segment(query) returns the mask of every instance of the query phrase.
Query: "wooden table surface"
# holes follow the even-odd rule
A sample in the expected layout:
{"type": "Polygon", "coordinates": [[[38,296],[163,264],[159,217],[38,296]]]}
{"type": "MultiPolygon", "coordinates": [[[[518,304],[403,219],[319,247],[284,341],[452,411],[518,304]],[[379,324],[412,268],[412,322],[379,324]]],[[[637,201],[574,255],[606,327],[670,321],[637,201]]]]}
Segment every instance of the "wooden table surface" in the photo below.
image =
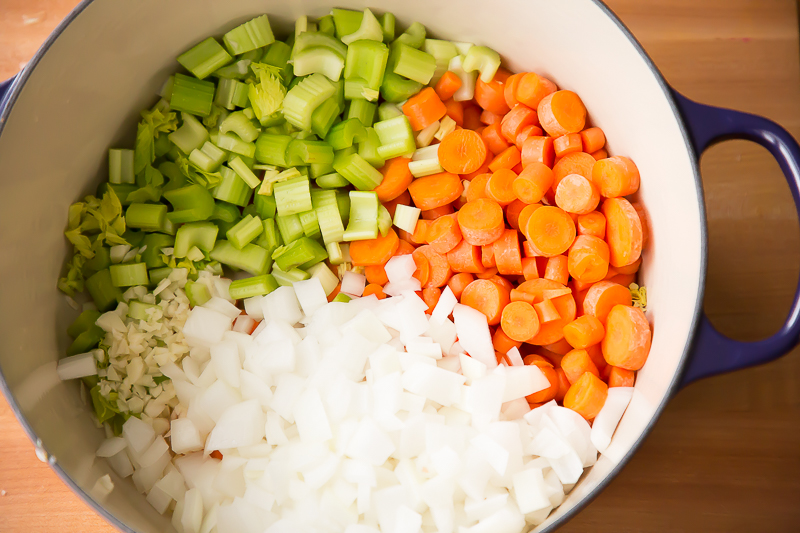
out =
{"type": "MultiPolygon", "coordinates": [[[[800,530],[800,350],[772,364],[706,380],[689,386],[673,399],[644,445],[625,469],[596,500],[561,530],[565,532],[784,532],[800,530]]],[[[764,115],[778,122],[800,139],[800,65],[796,0],[608,0],[609,4],[632,30],[675,89],[696,100],[764,115]]],[[[743,340],[755,340],[775,332],[782,324],[797,283],[800,260],[800,231],[791,196],[777,165],[761,147],[736,140],[713,148],[703,156],[702,167],[709,223],[709,271],[705,308],[715,325],[725,333],[743,340]]],[[[37,460],[33,448],[4,400],[0,399],[0,532],[109,532],[116,531],[76,498],[48,467],[37,460]]],[[[16,73],[78,0],[0,0],[0,80],[16,73]]]]}

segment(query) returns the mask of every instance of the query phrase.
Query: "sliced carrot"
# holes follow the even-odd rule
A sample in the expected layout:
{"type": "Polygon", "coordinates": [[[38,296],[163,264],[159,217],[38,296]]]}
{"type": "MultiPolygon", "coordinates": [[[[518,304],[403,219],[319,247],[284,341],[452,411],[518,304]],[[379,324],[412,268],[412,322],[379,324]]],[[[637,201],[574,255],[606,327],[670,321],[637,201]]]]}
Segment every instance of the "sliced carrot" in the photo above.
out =
{"type": "Polygon", "coordinates": [[[416,247],[412,244],[406,241],[401,239],[397,250],[394,255],[397,256],[408,255],[412,254],[416,247]]]}
{"type": "Polygon", "coordinates": [[[386,236],[380,236],[375,239],[362,240],[350,242],[349,250],[353,265],[360,266],[383,265],[392,257],[399,246],[399,238],[394,230],[390,228],[386,236]]]}
{"type": "Polygon", "coordinates": [[[458,272],[451,277],[447,284],[450,288],[456,298],[460,300],[461,295],[464,289],[468,285],[475,279],[471,273],[463,272],[458,272]]]}
{"type": "MultiPolygon", "coordinates": [[[[522,291],[518,289],[512,289],[510,292],[510,301],[514,302],[519,301],[523,301],[532,304],[534,303],[534,295],[530,293],[522,291]]],[[[533,279],[538,279],[537,277],[533,279]]]]}
{"type": "Polygon", "coordinates": [[[604,159],[608,157],[608,151],[604,149],[600,149],[600,150],[593,152],[592,151],[590,155],[596,160],[599,160],[604,159]]]}
{"type": "Polygon", "coordinates": [[[501,131],[501,123],[495,123],[490,125],[489,125],[482,131],[481,136],[492,154],[496,155],[507,149],[511,144],[507,142],[501,131]]]}
{"type": "Polygon", "coordinates": [[[490,244],[481,246],[481,264],[486,268],[496,267],[496,263],[494,255],[494,249],[493,244],[490,244]]]}
{"type": "Polygon", "coordinates": [[[402,109],[403,112],[409,120],[413,131],[419,131],[438,121],[445,116],[447,110],[444,104],[434,89],[430,87],[427,87],[410,98],[403,104],[402,109]]]}
{"type": "Polygon", "coordinates": [[[478,279],[490,279],[495,276],[498,272],[495,266],[494,267],[486,268],[481,272],[475,274],[478,279]]]}
{"type": "MultiPolygon", "coordinates": [[[[371,265],[364,268],[367,281],[369,284],[384,285],[388,282],[388,277],[385,270],[383,265],[371,265]]],[[[396,252],[392,255],[396,255],[396,252]]],[[[398,247],[399,249],[399,242],[398,247]]]]}
{"type": "Polygon", "coordinates": [[[462,179],[462,185],[463,189],[462,192],[457,199],[453,201],[450,205],[456,210],[460,209],[467,201],[467,192],[470,181],[466,180],[467,179],[462,179]]]}
{"type": "Polygon", "coordinates": [[[409,169],[410,158],[400,157],[388,159],[380,171],[383,176],[381,183],[373,190],[377,195],[380,201],[385,202],[393,200],[401,196],[407,189],[414,179],[409,169]]]}
{"type": "Polygon", "coordinates": [[[517,178],[517,174],[511,170],[506,168],[501,168],[493,172],[487,183],[485,191],[488,198],[493,200],[502,206],[505,206],[517,199],[512,186],[514,182],[517,178]]]}
{"type": "Polygon", "coordinates": [[[555,281],[562,285],[566,285],[569,279],[568,264],[568,260],[567,256],[562,255],[559,255],[548,258],[543,277],[550,280],[555,281]]]}
{"type": "Polygon", "coordinates": [[[608,365],[608,374],[607,381],[609,388],[614,387],[633,387],[635,383],[635,375],[634,371],[618,367],[612,365],[608,365]]]}
{"type": "Polygon", "coordinates": [[[532,136],[539,137],[544,136],[543,130],[537,126],[530,125],[521,129],[516,138],[515,139],[514,144],[522,151],[524,144],[525,140],[532,136]]]}
{"type": "Polygon", "coordinates": [[[647,244],[649,235],[648,222],[648,216],[646,211],[643,205],[639,202],[631,202],[631,204],[634,208],[639,218],[640,223],[642,228],[642,248],[645,248],[647,244]]]}
{"type": "Polygon", "coordinates": [[[590,372],[586,372],[573,384],[571,385],[564,398],[563,402],[564,406],[573,410],[582,416],[585,420],[593,420],[600,411],[605,403],[608,393],[608,387],[600,378],[590,372]]]}
{"type": "Polygon", "coordinates": [[[604,276],[603,280],[609,280],[613,278],[619,274],[619,272],[613,267],[609,266],[607,270],[607,274],[604,276]]]}
{"type": "MultiPolygon", "coordinates": [[[[518,221],[520,231],[527,237],[527,227],[531,216],[538,208],[543,207],[542,203],[534,203],[525,207],[519,214],[518,221]]],[[[526,241],[529,251],[526,247],[526,257],[533,257],[540,254],[534,252],[531,244],[526,241]]]]}
{"type": "Polygon", "coordinates": [[[546,323],[557,321],[561,318],[555,306],[550,299],[544,299],[543,301],[535,303],[533,305],[539,317],[541,324],[548,324],[546,323]]]}
{"type": "MultiPolygon", "coordinates": [[[[563,326],[575,319],[576,313],[576,305],[572,294],[567,294],[551,300],[561,318],[546,324],[542,324],[539,333],[532,339],[528,341],[530,344],[541,345],[553,344],[563,338],[563,326]]],[[[516,290],[522,292],[526,292],[533,296],[534,303],[543,301],[543,292],[547,290],[554,290],[563,288],[563,285],[553,281],[542,278],[522,282],[516,290]]]]}
{"type": "Polygon", "coordinates": [[[413,277],[417,279],[423,287],[430,281],[431,268],[430,263],[427,257],[421,253],[411,253],[417,268],[413,275],[413,277]]]}
{"type": "Polygon", "coordinates": [[[603,325],[596,317],[589,315],[584,315],[564,326],[564,338],[573,348],[580,349],[585,349],[592,345],[596,345],[601,342],[605,332],[603,325]]]}
{"type": "Polygon", "coordinates": [[[609,198],[602,204],[602,211],[606,218],[606,239],[608,243],[610,252],[610,264],[615,267],[622,267],[633,263],[640,258],[643,244],[643,230],[640,217],[634,207],[624,198],[609,198]]]}
{"type": "Polygon", "coordinates": [[[491,243],[502,235],[504,228],[503,210],[498,203],[486,198],[480,198],[476,200],[467,202],[458,212],[458,220],[464,240],[473,245],[480,246],[491,243]]]}
{"type": "Polygon", "coordinates": [[[494,78],[491,82],[486,83],[479,79],[476,82],[474,97],[478,105],[485,110],[489,111],[498,115],[503,115],[509,112],[509,107],[505,100],[504,92],[505,86],[505,82],[510,75],[508,72],[501,68],[496,73],[494,78]]]}
{"type": "Polygon", "coordinates": [[[617,267],[616,270],[618,274],[628,275],[637,273],[641,265],[642,260],[641,257],[634,262],[628,265],[617,267]]]}
{"type": "Polygon", "coordinates": [[[610,281],[601,281],[593,285],[589,288],[583,303],[583,309],[585,314],[595,316],[601,323],[606,324],[607,317],[612,308],[618,305],[628,306],[632,305],[632,299],[630,291],[627,287],[610,281]]]}
{"type": "Polygon", "coordinates": [[[463,190],[462,182],[458,175],[448,172],[436,174],[415,179],[408,188],[415,205],[422,210],[428,210],[443,206],[452,202],[458,198],[463,190]]]}
{"type": "Polygon", "coordinates": [[[480,247],[474,246],[463,240],[446,254],[446,258],[452,270],[456,272],[467,273],[482,273],[485,269],[481,263],[480,252],[480,247]]]}
{"type": "Polygon", "coordinates": [[[486,191],[486,185],[491,177],[492,173],[486,173],[477,176],[470,181],[467,190],[467,202],[471,202],[481,198],[487,198],[486,191]]]}
{"type": "Polygon", "coordinates": [[[535,110],[521,104],[519,104],[504,115],[501,122],[501,131],[506,140],[510,143],[515,143],[518,135],[525,126],[538,126],[539,121],[535,110]]]}
{"type": "Polygon", "coordinates": [[[588,235],[597,237],[601,239],[605,239],[606,227],[606,220],[604,215],[598,211],[592,211],[592,212],[585,214],[579,216],[576,226],[578,235],[588,235]]]}
{"type": "Polygon", "coordinates": [[[599,127],[592,127],[579,132],[583,147],[583,151],[590,153],[596,152],[604,147],[606,142],[604,133],[599,127]]]}
{"type": "Polygon", "coordinates": [[[481,110],[477,105],[465,105],[463,107],[463,123],[461,126],[466,129],[474,130],[484,125],[480,121],[481,110]]]}
{"type": "Polygon", "coordinates": [[[606,322],[606,334],[601,344],[604,357],[608,364],[629,370],[639,370],[644,364],[649,353],[652,333],[646,317],[641,309],[624,305],[615,305],[609,313],[606,322]]]}
{"type": "Polygon", "coordinates": [[[440,99],[443,101],[449,100],[462,86],[462,81],[460,77],[451,71],[446,71],[435,85],[435,90],[440,99]]]}
{"type": "Polygon", "coordinates": [[[557,367],[555,370],[557,376],[559,388],[556,394],[555,399],[559,404],[563,403],[564,398],[569,389],[571,385],[567,379],[563,369],[557,367]]]}
{"type": "Polygon", "coordinates": [[[515,196],[520,200],[528,204],[534,204],[541,201],[545,193],[552,186],[553,178],[553,171],[544,164],[537,161],[528,164],[514,181],[512,184],[512,189],[515,196]]]}
{"type": "Polygon", "coordinates": [[[481,123],[487,126],[501,123],[503,115],[494,113],[484,109],[481,113],[480,118],[481,123]]]}
{"type": "Polygon", "coordinates": [[[506,229],[501,236],[492,244],[494,258],[498,271],[502,275],[523,275],[522,260],[519,242],[519,235],[517,230],[510,229],[506,229]]]}
{"type": "Polygon", "coordinates": [[[465,119],[464,115],[465,111],[463,103],[459,101],[456,101],[451,98],[443,102],[446,109],[446,115],[452,119],[458,127],[463,127],[465,119]]]}
{"type": "Polygon", "coordinates": [[[523,274],[526,281],[539,278],[538,269],[534,258],[525,257],[521,259],[523,274]]]}
{"type": "Polygon", "coordinates": [[[502,311],[501,322],[501,329],[510,339],[521,342],[526,341],[537,334],[540,326],[537,312],[531,304],[524,302],[518,301],[507,304],[502,311]]]}
{"type": "Polygon", "coordinates": [[[579,152],[583,151],[581,136],[576,133],[571,133],[569,134],[563,135],[554,139],[554,147],[555,155],[560,158],[569,153],[579,152]]]}
{"type": "Polygon", "coordinates": [[[509,303],[509,292],[497,284],[490,280],[477,279],[468,285],[461,294],[461,303],[479,311],[485,315],[490,325],[495,325],[500,323],[503,308],[509,303]]]}
{"type": "Polygon", "coordinates": [[[600,374],[598,369],[585,350],[581,349],[575,349],[564,355],[561,361],[561,367],[564,371],[568,381],[572,384],[578,381],[583,374],[587,372],[593,374],[599,378],[600,374]]]}
{"type": "Polygon", "coordinates": [[[427,241],[437,253],[445,254],[457,246],[462,240],[461,232],[455,215],[441,216],[432,223],[427,232],[427,241]]]}
{"type": "Polygon", "coordinates": [[[571,247],[568,254],[568,265],[569,275],[582,282],[589,283],[597,282],[602,280],[606,277],[609,267],[609,247],[605,241],[597,237],[585,235],[579,235],[571,247]]]}
{"type": "Polygon", "coordinates": [[[341,289],[341,283],[338,283],[336,287],[334,289],[327,297],[328,302],[332,302],[336,296],[340,293],[341,289]]]}
{"type": "Polygon", "coordinates": [[[421,211],[420,216],[423,220],[427,220],[432,222],[436,220],[441,217],[451,215],[455,212],[453,207],[451,204],[447,204],[436,208],[421,211]]]}
{"type": "Polygon", "coordinates": [[[393,219],[396,209],[397,205],[402,205],[411,206],[411,199],[410,195],[406,189],[405,191],[398,196],[392,200],[382,202],[384,206],[387,210],[393,219]]]}
{"type": "Polygon", "coordinates": [[[558,185],[563,178],[571,174],[578,174],[590,181],[592,180],[592,171],[595,161],[590,155],[582,152],[571,153],[566,155],[553,165],[554,181],[553,180],[552,190],[555,194],[558,185]]]}
{"type": "Polygon", "coordinates": [[[428,306],[427,314],[431,314],[436,306],[441,296],[442,291],[437,287],[433,287],[429,288],[424,288],[422,291],[422,296],[423,300],[428,306]]]}
{"type": "Polygon", "coordinates": [[[495,156],[489,164],[489,168],[493,173],[500,169],[510,169],[517,165],[520,161],[521,155],[519,150],[516,146],[512,145],[501,153],[495,156]]]}
{"type": "Polygon", "coordinates": [[[578,95],[572,91],[566,90],[560,90],[545,96],[538,104],[537,111],[542,128],[552,137],[557,137],[570,133],[578,133],[584,128],[586,117],[586,108],[578,95]]]}
{"type": "Polygon", "coordinates": [[[591,180],[597,187],[602,195],[607,198],[614,198],[629,195],[635,193],[639,189],[640,179],[639,171],[634,162],[627,157],[615,156],[596,161],[593,166],[591,180]]]}
{"type": "Polygon", "coordinates": [[[497,274],[487,279],[497,284],[504,289],[509,292],[515,288],[514,284],[504,277],[497,274]]]}
{"type": "Polygon", "coordinates": [[[558,393],[559,385],[558,376],[554,368],[550,362],[534,360],[529,364],[537,366],[547,379],[550,385],[548,388],[527,396],[526,398],[529,403],[545,403],[550,401],[555,398],[558,393]]]}
{"type": "Polygon", "coordinates": [[[585,349],[591,359],[600,372],[600,376],[603,381],[607,380],[606,370],[609,365],[606,362],[602,353],[602,349],[600,343],[586,347],[585,349]]]}
{"type": "Polygon", "coordinates": [[[518,84],[524,73],[516,73],[508,77],[505,83],[504,90],[504,98],[509,109],[512,109],[519,103],[515,96],[518,84]]]}
{"type": "Polygon", "coordinates": [[[368,284],[364,289],[363,296],[365,297],[373,294],[380,300],[386,298],[386,294],[384,293],[383,289],[380,285],[376,284],[368,284]]]}
{"type": "Polygon", "coordinates": [[[439,143],[438,155],[440,163],[446,171],[456,174],[468,174],[478,169],[486,159],[487,153],[487,148],[480,135],[473,131],[466,129],[460,129],[450,133],[439,143]]]}
{"type": "Polygon", "coordinates": [[[492,157],[491,153],[487,150],[487,159],[476,171],[466,174],[461,175],[463,179],[469,181],[473,181],[477,177],[483,174],[492,174],[488,166],[489,162],[492,157]]]}
{"type": "Polygon", "coordinates": [[[626,287],[630,287],[628,286],[636,281],[636,274],[618,274],[612,278],[608,280],[626,287]]]}
{"type": "Polygon", "coordinates": [[[534,247],[541,255],[549,257],[560,255],[568,250],[576,236],[575,224],[570,216],[564,211],[557,207],[545,206],[535,210],[531,215],[528,221],[526,234],[534,247]]]}
{"type": "Polygon", "coordinates": [[[518,80],[515,94],[515,98],[520,102],[532,108],[536,109],[545,97],[557,91],[556,85],[551,81],[534,73],[526,73],[518,80]]]}
{"type": "Polygon", "coordinates": [[[444,286],[452,275],[452,271],[445,255],[438,253],[429,245],[423,245],[416,249],[412,255],[416,256],[420,255],[425,257],[429,263],[430,273],[427,283],[422,284],[423,288],[440,287],[444,286]]]}
{"type": "MultiPolygon", "coordinates": [[[[492,343],[495,350],[502,353],[506,353],[513,348],[519,349],[522,345],[522,341],[515,341],[507,336],[501,327],[497,327],[492,337],[492,343]]],[[[502,317],[501,322],[502,324],[502,317]]]]}
{"type": "Polygon", "coordinates": [[[522,244],[523,252],[524,257],[527,258],[534,259],[540,255],[536,252],[529,240],[525,240],[522,244]]]}
{"type": "Polygon", "coordinates": [[[427,243],[427,232],[430,225],[430,221],[424,220],[418,220],[413,234],[411,235],[410,240],[411,243],[420,245],[427,243]]]}
{"type": "Polygon", "coordinates": [[[539,162],[549,167],[553,167],[555,153],[554,155],[553,138],[544,136],[530,136],[523,142],[521,152],[521,161],[523,169],[533,162],[539,162]]]}
{"type": "Polygon", "coordinates": [[[572,290],[568,287],[563,287],[555,289],[547,289],[542,291],[542,299],[554,299],[564,295],[571,294],[572,290]]]}
{"type": "Polygon", "coordinates": [[[518,199],[516,199],[505,207],[506,219],[509,226],[514,229],[519,230],[519,216],[522,211],[528,204],[518,199]]]}

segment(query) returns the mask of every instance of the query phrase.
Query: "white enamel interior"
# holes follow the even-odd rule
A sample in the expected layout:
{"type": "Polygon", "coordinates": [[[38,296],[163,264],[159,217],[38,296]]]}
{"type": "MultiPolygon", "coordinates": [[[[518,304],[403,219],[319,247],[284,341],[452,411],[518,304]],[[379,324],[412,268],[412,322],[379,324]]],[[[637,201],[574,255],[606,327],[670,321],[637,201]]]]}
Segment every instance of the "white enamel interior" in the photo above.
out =
{"type": "MultiPolygon", "coordinates": [[[[321,0],[279,2],[258,0],[96,0],[74,19],[31,70],[9,114],[0,138],[0,199],[2,303],[0,326],[0,368],[22,417],[68,476],[87,493],[108,467],[93,457],[103,432],[95,429],[80,401],[75,383],[59,383],[54,364],[67,346],[65,327],[75,314],[54,286],[68,249],[63,234],[68,204],[94,189],[105,175],[107,147],[131,145],[138,111],[155,103],[155,94],[168,73],[177,68],[174,58],[203,37],[220,33],[256,15],[268,13],[279,35],[300,15],[322,16],[333,6],[321,0]]],[[[368,6],[395,13],[399,22],[421,21],[433,36],[488,45],[500,52],[512,70],[533,70],[582,95],[593,122],[606,132],[611,153],[632,157],[642,171],[641,199],[649,213],[650,240],[643,269],[648,292],[649,318],[655,324],[653,346],[649,361],[637,379],[635,395],[607,453],[576,487],[543,528],[577,505],[603,481],[641,436],[664,399],[687,347],[700,292],[703,263],[701,209],[693,163],[677,120],[657,76],[617,24],[593,0],[386,0],[368,6]]],[[[121,481],[112,473],[117,488],[102,504],[107,512],[132,530],[151,533],[173,530],[136,492],[130,480],[121,481]]],[[[368,4],[347,0],[336,6],[360,9],[368,4]]]]}

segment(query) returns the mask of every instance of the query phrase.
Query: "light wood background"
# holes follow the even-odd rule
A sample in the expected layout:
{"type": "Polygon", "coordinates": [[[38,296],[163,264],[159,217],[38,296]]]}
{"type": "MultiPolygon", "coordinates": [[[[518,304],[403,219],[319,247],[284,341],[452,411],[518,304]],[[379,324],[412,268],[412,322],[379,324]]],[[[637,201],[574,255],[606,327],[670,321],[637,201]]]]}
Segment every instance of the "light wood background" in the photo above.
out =
{"type": "MultiPolygon", "coordinates": [[[[640,450],[626,468],[595,501],[561,530],[565,532],[689,532],[718,533],[800,531],[800,352],[796,351],[769,365],[694,383],[675,397],[640,450]]],[[[609,4],[632,30],[675,89],[696,100],[761,114],[779,122],[800,139],[800,64],[796,0],[608,0],[609,4]]],[[[784,319],[797,283],[800,260],[800,233],[790,194],[776,163],[758,146],[743,142],[729,142],[709,150],[701,161],[708,213],[710,249],[706,310],[720,330],[742,340],[754,340],[775,332],[784,319]]],[[[0,532],[80,532],[103,533],[115,531],[73,495],[48,467],[38,461],[29,442],[4,400],[0,398],[0,532]]],[[[78,0],[0,0],[0,80],[16,73],[78,0]]],[[[590,61],[610,61],[614,58],[592,57],[590,61]]]]}

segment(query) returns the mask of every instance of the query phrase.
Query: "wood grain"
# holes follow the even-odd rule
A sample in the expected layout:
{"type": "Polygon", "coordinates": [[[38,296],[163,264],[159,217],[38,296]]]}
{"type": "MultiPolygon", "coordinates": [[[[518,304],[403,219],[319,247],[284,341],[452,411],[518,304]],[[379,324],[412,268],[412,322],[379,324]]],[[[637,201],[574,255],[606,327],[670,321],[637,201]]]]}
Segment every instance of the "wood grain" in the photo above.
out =
{"type": "MultiPolygon", "coordinates": [[[[563,532],[775,532],[798,531],[800,518],[800,354],[797,350],[773,364],[694,383],[675,397],[636,456],[602,494],[564,528],[563,532]]],[[[800,66],[796,0],[609,0],[609,5],[633,31],[672,85],[692,99],[764,115],[779,122],[800,138],[800,66]]],[[[713,322],[725,333],[744,340],[760,339],[778,330],[790,305],[800,271],[800,232],[791,197],[778,167],[765,150],[746,142],[729,142],[710,149],[701,159],[709,226],[709,268],[705,307],[713,322]]],[[[0,492],[0,532],[107,532],[114,531],[74,496],[49,468],[36,459],[33,448],[4,401],[0,400],[0,492]]],[[[75,4],[77,0],[0,0],[0,79],[13,75],[75,4]]]]}

